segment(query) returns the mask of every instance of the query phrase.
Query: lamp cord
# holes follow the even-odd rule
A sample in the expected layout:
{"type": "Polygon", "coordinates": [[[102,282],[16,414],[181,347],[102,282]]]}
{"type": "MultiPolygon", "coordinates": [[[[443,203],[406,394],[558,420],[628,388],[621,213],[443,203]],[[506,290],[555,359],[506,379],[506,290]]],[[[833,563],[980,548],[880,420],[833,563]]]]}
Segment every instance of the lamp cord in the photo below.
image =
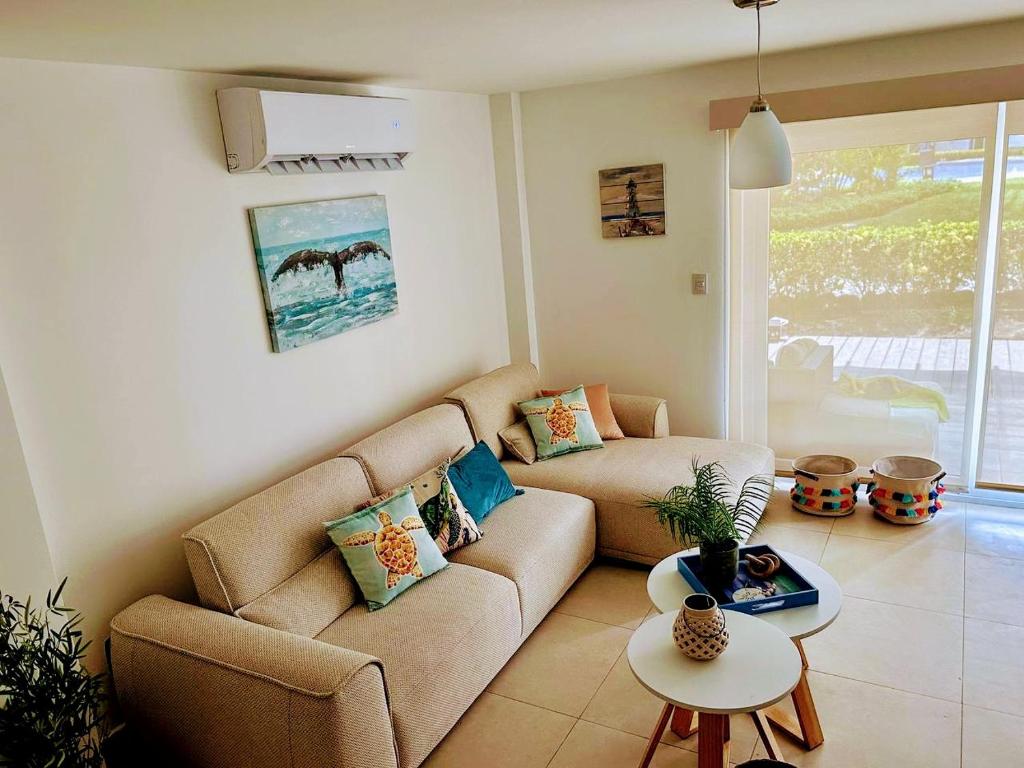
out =
{"type": "Polygon", "coordinates": [[[760,0],[756,3],[757,27],[757,45],[756,64],[757,74],[758,100],[762,101],[761,70],[761,30],[760,7],[760,0]]]}

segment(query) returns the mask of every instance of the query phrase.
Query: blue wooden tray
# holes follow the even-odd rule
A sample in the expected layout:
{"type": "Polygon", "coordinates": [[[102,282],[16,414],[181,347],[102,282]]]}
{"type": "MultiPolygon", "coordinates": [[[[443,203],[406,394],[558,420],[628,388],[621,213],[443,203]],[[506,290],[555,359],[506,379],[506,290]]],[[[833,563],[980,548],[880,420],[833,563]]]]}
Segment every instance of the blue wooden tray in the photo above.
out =
{"type": "Polygon", "coordinates": [[[710,588],[703,583],[699,554],[677,557],[677,565],[679,572],[695,592],[709,594],[715,598],[723,610],[732,610],[749,614],[757,614],[818,603],[819,599],[818,589],[804,577],[777,552],[765,544],[741,546],[739,550],[740,565],[738,576],[730,586],[724,589],[710,588]],[[757,578],[748,572],[743,556],[748,553],[758,555],[769,553],[779,556],[783,567],[767,580],[757,578]],[[734,602],[732,597],[735,590],[745,587],[762,587],[767,582],[775,582],[778,591],[773,595],[749,601],[734,602]]]}

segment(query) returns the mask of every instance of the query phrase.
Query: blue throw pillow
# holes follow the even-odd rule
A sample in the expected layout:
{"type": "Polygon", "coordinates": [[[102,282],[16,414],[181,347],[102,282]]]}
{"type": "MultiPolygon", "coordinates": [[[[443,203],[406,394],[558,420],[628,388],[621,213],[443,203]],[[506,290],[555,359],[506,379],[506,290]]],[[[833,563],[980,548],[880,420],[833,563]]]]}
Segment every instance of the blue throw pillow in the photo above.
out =
{"type": "Polygon", "coordinates": [[[470,452],[449,466],[449,477],[459,497],[477,523],[481,522],[496,506],[522,492],[514,487],[504,469],[487,444],[481,440],[470,452]]]}

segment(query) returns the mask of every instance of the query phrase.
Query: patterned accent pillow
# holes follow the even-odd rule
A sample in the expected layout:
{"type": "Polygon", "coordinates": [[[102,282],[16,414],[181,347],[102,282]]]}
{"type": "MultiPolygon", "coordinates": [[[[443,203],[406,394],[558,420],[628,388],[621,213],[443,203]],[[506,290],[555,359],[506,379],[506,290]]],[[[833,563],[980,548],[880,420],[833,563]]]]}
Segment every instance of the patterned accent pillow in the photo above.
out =
{"type": "Polygon", "coordinates": [[[579,387],[556,396],[541,397],[518,403],[520,409],[526,418],[537,447],[537,459],[542,460],[565,453],[601,448],[603,444],[588,405],[583,386],[579,387]]]}
{"type": "Polygon", "coordinates": [[[361,590],[370,611],[377,611],[418,581],[446,567],[448,563],[429,534],[415,506],[412,490],[408,487],[379,503],[340,519],[323,524],[331,539],[338,547],[361,590]]]}
{"type": "MultiPolygon", "coordinates": [[[[451,459],[425,472],[410,483],[415,503],[428,531],[443,554],[479,540],[484,535],[457,494],[448,474],[451,459]]],[[[364,509],[392,497],[405,489],[394,489],[362,503],[357,509],[364,509]]]]}

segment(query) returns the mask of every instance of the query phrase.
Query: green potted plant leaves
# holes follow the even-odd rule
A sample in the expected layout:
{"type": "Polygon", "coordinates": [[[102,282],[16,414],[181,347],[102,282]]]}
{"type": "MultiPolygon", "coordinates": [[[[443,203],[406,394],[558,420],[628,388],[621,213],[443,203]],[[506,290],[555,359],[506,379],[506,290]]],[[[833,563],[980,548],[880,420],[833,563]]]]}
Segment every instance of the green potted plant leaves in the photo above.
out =
{"type": "Polygon", "coordinates": [[[681,546],[699,545],[701,566],[706,578],[716,586],[725,586],[731,583],[738,573],[738,540],[748,538],[757,529],[763,510],[774,488],[773,478],[763,475],[748,477],[736,494],[732,481],[719,461],[701,464],[698,457],[694,457],[692,467],[694,479],[691,485],[678,485],[670,489],[662,499],[647,498],[642,505],[655,511],[658,520],[681,546]]]}
{"type": "Polygon", "coordinates": [[[100,746],[105,732],[103,675],[90,675],[81,664],[88,646],[79,627],[82,616],[59,603],[66,578],[54,593],[48,592],[45,609],[32,609],[30,599],[23,604],[11,596],[0,592],[0,765],[25,768],[98,768],[104,764],[100,746]]]}

